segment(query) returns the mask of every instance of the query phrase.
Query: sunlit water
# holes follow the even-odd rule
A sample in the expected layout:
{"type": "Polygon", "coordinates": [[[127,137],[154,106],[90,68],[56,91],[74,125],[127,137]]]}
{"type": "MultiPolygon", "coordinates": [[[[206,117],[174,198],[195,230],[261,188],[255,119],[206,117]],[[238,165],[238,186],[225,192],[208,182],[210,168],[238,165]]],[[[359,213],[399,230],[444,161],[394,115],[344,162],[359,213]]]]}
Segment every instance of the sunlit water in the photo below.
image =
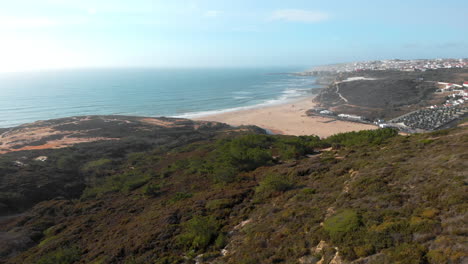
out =
{"type": "Polygon", "coordinates": [[[133,69],[83,70],[29,73],[0,73],[0,127],[9,127],[40,120],[80,115],[113,114],[126,115],[194,117],[219,112],[279,103],[308,95],[316,86],[314,77],[303,77],[286,74],[270,74],[284,72],[297,72],[304,69],[293,68],[285,69],[271,68],[273,69],[133,69]]]}

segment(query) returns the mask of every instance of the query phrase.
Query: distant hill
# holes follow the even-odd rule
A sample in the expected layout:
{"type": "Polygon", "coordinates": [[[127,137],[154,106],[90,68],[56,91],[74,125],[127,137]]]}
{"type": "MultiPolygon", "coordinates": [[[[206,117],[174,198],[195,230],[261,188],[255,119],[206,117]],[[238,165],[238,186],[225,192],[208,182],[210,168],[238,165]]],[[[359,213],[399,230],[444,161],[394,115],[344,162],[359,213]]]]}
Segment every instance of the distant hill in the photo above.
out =
{"type": "Polygon", "coordinates": [[[322,106],[341,113],[353,114],[363,116],[369,119],[391,119],[401,115],[418,109],[423,106],[444,103],[444,98],[433,93],[437,90],[436,82],[448,82],[461,84],[464,80],[468,80],[468,69],[440,69],[438,70],[429,70],[424,72],[386,71],[366,71],[347,73],[342,73],[335,76],[337,82],[322,90],[315,100],[322,106]],[[366,80],[342,81],[358,77],[363,77],[368,79],[366,80]]]}
{"type": "MultiPolygon", "coordinates": [[[[134,117],[80,117],[29,125],[25,128],[52,127],[54,131],[80,132],[83,138],[104,137],[108,139],[78,144],[65,148],[15,151],[0,155],[1,194],[4,211],[17,214],[0,217],[0,263],[297,263],[409,263],[466,263],[468,259],[466,244],[468,132],[467,126],[425,134],[398,136],[395,130],[387,129],[340,134],[323,139],[313,136],[298,137],[266,135],[263,130],[253,127],[235,129],[219,123],[201,123],[177,119],[143,119],[134,117]],[[42,156],[48,158],[44,161],[34,159],[42,156]],[[36,197],[39,188],[42,196],[36,197]]],[[[8,131],[14,134],[20,127],[8,131]]],[[[42,146],[48,142],[36,142],[42,146]]]]}

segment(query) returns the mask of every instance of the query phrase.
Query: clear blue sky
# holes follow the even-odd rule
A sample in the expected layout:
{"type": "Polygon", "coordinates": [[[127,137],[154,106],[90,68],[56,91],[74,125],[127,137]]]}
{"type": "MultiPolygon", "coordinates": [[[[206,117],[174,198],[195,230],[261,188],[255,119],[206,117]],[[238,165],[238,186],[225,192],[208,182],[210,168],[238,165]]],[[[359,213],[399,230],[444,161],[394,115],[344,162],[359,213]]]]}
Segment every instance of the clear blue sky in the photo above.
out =
{"type": "Polygon", "coordinates": [[[468,0],[408,0],[404,1],[362,0],[184,0],[12,0],[2,2],[0,10],[0,71],[51,68],[129,66],[160,67],[277,66],[285,65],[304,66],[361,60],[396,58],[408,59],[413,58],[468,57],[468,0]]]}

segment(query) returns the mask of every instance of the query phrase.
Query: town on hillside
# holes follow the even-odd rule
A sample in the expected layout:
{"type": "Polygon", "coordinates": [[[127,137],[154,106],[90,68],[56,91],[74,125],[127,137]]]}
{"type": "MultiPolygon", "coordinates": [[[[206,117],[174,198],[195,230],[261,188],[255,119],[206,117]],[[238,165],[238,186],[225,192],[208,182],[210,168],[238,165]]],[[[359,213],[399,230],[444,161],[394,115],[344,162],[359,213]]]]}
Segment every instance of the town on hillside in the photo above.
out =
{"type": "Polygon", "coordinates": [[[468,68],[468,58],[464,58],[456,59],[449,58],[445,59],[427,59],[405,60],[396,59],[392,60],[382,60],[358,62],[347,63],[328,65],[314,67],[310,70],[305,72],[305,74],[315,74],[323,72],[330,72],[334,73],[347,72],[356,72],[368,70],[381,71],[389,70],[408,71],[421,71],[443,69],[455,69],[468,68]]]}
{"type": "Polygon", "coordinates": [[[408,133],[427,132],[450,127],[468,115],[468,59],[431,59],[427,60],[389,60],[340,64],[316,67],[301,74],[318,76],[319,82],[328,84],[328,88],[321,91],[316,100],[320,105],[308,111],[307,115],[316,115],[355,122],[374,124],[382,128],[392,127],[408,133]]]}

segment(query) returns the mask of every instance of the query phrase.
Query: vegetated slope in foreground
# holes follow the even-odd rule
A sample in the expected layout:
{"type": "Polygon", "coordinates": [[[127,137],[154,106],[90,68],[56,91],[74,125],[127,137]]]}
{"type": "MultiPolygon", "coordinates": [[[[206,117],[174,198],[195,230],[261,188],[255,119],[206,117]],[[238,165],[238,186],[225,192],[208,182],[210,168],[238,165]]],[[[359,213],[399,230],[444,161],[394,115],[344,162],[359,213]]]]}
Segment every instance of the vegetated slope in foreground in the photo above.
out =
{"type": "Polygon", "coordinates": [[[468,152],[468,129],[464,127],[427,134],[399,136],[392,130],[363,131],[336,135],[324,140],[314,137],[269,136],[265,135],[233,135],[191,144],[162,152],[157,149],[130,154],[110,168],[105,162],[97,161],[87,168],[87,173],[96,180],[90,181],[79,200],[57,199],[40,203],[23,215],[5,222],[0,228],[4,241],[1,254],[5,263],[313,263],[320,260],[324,263],[462,263],[467,262],[466,233],[467,202],[466,171],[468,152]]]}
{"type": "Polygon", "coordinates": [[[263,129],[252,127],[241,128],[234,132],[233,128],[225,124],[213,122],[198,122],[185,119],[133,117],[127,116],[82,116],[37,122],[3,130],[0,136],[0,216],[20,212],[32,206],[38,202],[60,196],[70,199],[79,197],[88,182],[94,180],[93,175],[87,172],[99,167],[103,175],[121,160],[126,158],[130,153],[152,150],[156,148],[163,151],[195,142],[215,137],[220,133],[229,133],[255,132],[262,133],[263,129]]]}

